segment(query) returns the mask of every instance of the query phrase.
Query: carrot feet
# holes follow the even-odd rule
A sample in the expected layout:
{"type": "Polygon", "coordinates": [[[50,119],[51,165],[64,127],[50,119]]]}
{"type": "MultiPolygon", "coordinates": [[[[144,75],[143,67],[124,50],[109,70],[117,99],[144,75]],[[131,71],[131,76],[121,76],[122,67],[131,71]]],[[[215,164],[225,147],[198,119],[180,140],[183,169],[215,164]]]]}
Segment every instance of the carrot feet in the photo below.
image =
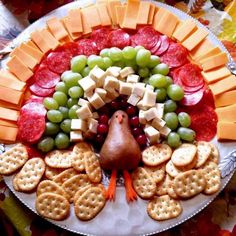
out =
{"type": "Polygon", "coordinates": [[[132,201],[137,200],[137,195],[133,188],[132,183],[132,181],[130,175],[128,171],[124,170],[123,173],[125,185],[126,192],[126,196],[127,202],[131,202],[132,201]]]}
{"type": "Polygon", "coordinates": [[[115,201],[116,184],[116,182],[117,170],[112,170],[112,172],[109,185],[106,193],[106,199],[111,201],[115,201]]]}

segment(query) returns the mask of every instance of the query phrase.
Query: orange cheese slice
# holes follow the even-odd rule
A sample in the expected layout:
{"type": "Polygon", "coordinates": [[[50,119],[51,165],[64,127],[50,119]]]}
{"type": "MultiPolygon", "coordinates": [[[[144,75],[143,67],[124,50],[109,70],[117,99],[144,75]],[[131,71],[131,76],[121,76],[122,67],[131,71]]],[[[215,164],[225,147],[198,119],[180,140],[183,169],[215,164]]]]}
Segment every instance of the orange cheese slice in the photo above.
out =
{"type": "Polygon", "coordinates": [[[189,19],[188,20],[184,20],[179,27],[177,27],[173,34],[173,37],[179,41],[181,42],[183,41],[193,33],[197,28],[196,24],[192,21],[194,20],[189,19]]]}
{"type": "Polygon", "coordinates": [[[0,140],[5,143],[11,143],[16,141],[18,130],[18,128],[14,127],[9,127],[1,125],[0,126],[0,140]]]}
{"type": "Polygon", "coordinates": [[[234,104],[236,104],[236,90],[231,90],[233,91],[229,91],[219,95],[215,97],[215,106],[218,107],[222,107],[234,104]]]}
{"type": "Polygon", "coordinates": [[[99,14],[97,8],[95,6],[91,6],[89,7],[84,8],[81,10],[83,13],[83,17],[87,18],[86,19],[87,24],[88,22],[89,27],[93,29],[94,28],[99,27],[97,26],[101,26],[101,22],[99,14]]]}
{"type": "Polygon", "coordinates": [[[7,65],[9,69],[9,71],[13,73],[17,78],[24,82],[28,80],[33,74],[33,73],[27,66],[22,63],[20,59],[16,56],[14,56],[10,58],[10,59],[7,63],[7,65]]]}
{"type": "Polygon", "coordinates": [[[65,38],[69,35],[68,34],[62,23],[58,18],[54,17],[46,21],[48,27],[50,31],[57,40],[60,41],[60,40],[65,38]]]}
{"type": "Polygon", "coordinates": [[[16,56],[28,67],[33,70],[38,63],[38,61],[34,58],[21,49],[19,48],[21,47],[18,47],[14,49],[10,54],[10,56],[16,56]]]}
{"type": "Polygon", "coordinates": [[[228,61],[228,58],[226,53],[224,52],[222,52],[218,54],[207,58],[204,60],[203,60],[201,64],[204,71],[212,70],[213,69],[217,67],[225,65],[228,61]]]}
{"type": "Polygon", "coordinates": [[[72,34],[82,33],[83,32],[82,19],[81,12],[79,8],[77,9],[73,9],[69,11],[68,15],[69,31],[72,34]]]}
{"type": "Polygon", "coordinates": [[[216,108],[215,111],[218,117],[219,122],[220,121],[235,122],[236,122],[236,104],[232,104],[234,105],[225,106],[225,107],[216,108]]]}
{"type": "MultiPolygon", "coordinates": [[[[108,4],[100,3],[96,5],[97,10],[101,21],[101,25],[104,26],[110,26],[112,24],[111,19],[108,12],[107,5],[108,4]]],[[[116,5],[115,8],[117,7],[116,5]]]]}
{"type": "Polygon", "coordinates": [[[35,48],[30,46],[30,45],[26,43],[23,43],[18,47],[26,53],[28,54],[36,60],[38,64],[40,62],[44,54],[38,49],[35,48]]]}
{"type": "Polygon", "coordinates": [[[153,4],[151,4],[150,7],[148,19],[148,24],[152,24],[153,22],[154,17],[155,13],[158,8],[153,4]]]}
{"type": "Polygon", "coordinates": [[[108,12],[113,24],[115,25],[119,24],[118,23],[116,16],[116,6],[121,6],[121,2],[118,0],[109,0],[107,3],[108,12]]]}
{"type": "Polygon", "coordinates": [[[129,29],[136,29],[137,24],[137,20],[139,8],[140,2],[136,0],[128,0],[127,7],[126,6],[125,14],[123,22],[123,27],[129,29]]]}
{"type": "Polygon", "coordinates": [[[47,53],[51,48],[50,47],[47,43],[46,38],[44,38],[42,34],[37,30],[31,33],[31,38],[33,41],[39,48],[43,53],[47,53]]]}
{"type": "Polygon", "coordinates": [[[210,50],[214,48],[213,44],[212,44],[206,37],[203,41],[190,52],[190,56],[194,59],[195,59],[202,56],[203,55],[210,50]]]}
{"type": "Polygon", "coordinates": [[[67,30],[69,35],[72,40],[75,40],[82,36],[82,32],[80,33],[76,32],[78,33],[73,33],[71,27],[71,23],[70,25],[69,18],[67,17],[65,17],[61,19],[62,22],[67,30]]]}
{"type": "Polygon", "coordinates": [[[231,73],[227,67],[224,66],[213,70],[207,71],[209,72],[203,72],[202,70],[202,74],[205,80],[208,84],[211,83],[215,82],[227,76],[231,75],[231,73]]]}
{"type": "Polygon", "coordinates": [[[56,48],[60,45],[59,41],[51,34],[49,30],[45,29],[42,29],[40,32],[42,36],[46,41],[47,45],[49,45],[50,49],[54,50],[56,48]]]}
{"type": "Polygon", "coordinates": [[[3,102],[5,101],[0,100],[0,107],[7,108],[7,109],[20,110],[23,100],[22,98],[22,102],[19,104],[14,104],[7,102],[3,102]]]}
{"type": "Polygon", "coordinates": [[[137,18],[137,22],[138,26],[139,24],[141,25],[148,24],[148,22],[149,12],[151,8],[151,4],[152,3],[148,2],[141,1],[139,7],[139,9],[137,18]]]}
{"type": "Polygon", "coordinates": [[[210,49],[207,51],[206,52],[206,53],[201,56],[196,58],[196,62],[197,61],[200,63],[204,62],[202,61],[208,58],[209,57],[219,54],[221,51],[222,50],[218,47],[213,47],[215,48],[210,49]]]}
{"type": "Polygon", "coordinates": [[[19,112],[15,110],[2,107],[0,107],[0,119],[2,119],[10,121],[17,121],[19,114],[19,112]]]}
{"type": "Polygon", "coordinates": [[[182,42],[182,45],[190,51],[192,50],[198,45],[207,37],[208,33],[208,32],[201,28],[199,28],[194,32],[182,42]]]}
{"type": "Polygon", "coordinates": [[[23,97],[23,92],[16,90],[1,86],[0,87],[0,91],[1,97],[0,95],[0,100],[14,104],[20,104],[21,101],[23,97]]]}
{"type": "Polygon", "coordinates": [[[0,119],[0,125],[2,126],[13,127],[17,127],[17,126],[16,122],[4,120],[2,119],[0,119]]]}
{"type": "Polygon", "coordinates": [[[23,91],[25,89],[26,83],[23,82],[17,79],[12,73],[7,70],[5,70],[1,69],[0,72],[0,86],[6,87],[12,89],[20,91],[23,91]]]}
{"type": "Polygon", "coordinates": [[[124,19],[126,6],[118,6],[114,7],[116,8],[116,13],[117,17],[116,15],[117,19],[117,24],[121,27],[123,27],[123,21],[124,19]]]}
{"type": "Polygon", "coordinates": [[[217,126],[217,137],[219,141],[222,140],[236,140],[236,123],[232,122],[218,121],[217,126]]]}
{"type": "Polygon", "coordinates": [[[209,85],[210,88],[214,96],[216,96],[225,92],[236,88],[236,77],[234,75],[230,75],[232,76],[229,76],[223,79],[209,85]]]}
{"type": "Polygon", "coordinates": [[[83,35],[86,35],[92,32],[92,28],[90,26],[88,21],[86,13],[85,15],[83,10],[85,9],[82,9],[81,11],[82,23],[83,31],[83,35]]]}
{"type": "Polygon", "coordinates": [[[31,47],[37,50],[40,50],[38,46],[31,40],[28,41],[24,43],[31,47]]]}

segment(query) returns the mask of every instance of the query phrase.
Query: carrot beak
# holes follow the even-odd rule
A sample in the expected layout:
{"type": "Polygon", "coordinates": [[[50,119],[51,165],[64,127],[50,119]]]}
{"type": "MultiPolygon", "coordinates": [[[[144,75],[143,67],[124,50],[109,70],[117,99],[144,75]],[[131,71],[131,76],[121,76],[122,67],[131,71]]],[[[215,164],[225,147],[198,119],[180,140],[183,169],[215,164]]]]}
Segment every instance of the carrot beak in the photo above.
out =
{"type": "Polygon", "coordinates": [[[122,115],[118,115],[118,117],[117,118],[119,123],[121,124],[123,120],[123,119],[122,115]]]}

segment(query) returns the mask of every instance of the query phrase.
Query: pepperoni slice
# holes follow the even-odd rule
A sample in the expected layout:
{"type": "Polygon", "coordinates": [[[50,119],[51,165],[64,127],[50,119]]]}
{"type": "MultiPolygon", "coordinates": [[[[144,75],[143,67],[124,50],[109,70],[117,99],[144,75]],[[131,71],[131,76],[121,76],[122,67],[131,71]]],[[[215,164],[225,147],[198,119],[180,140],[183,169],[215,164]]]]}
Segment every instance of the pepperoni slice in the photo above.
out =
{"type": "Polygon", "coordinates": [[[160,47],[153,53],[158,56],[159,56],[166,52],[168,49],[170,44],[170,40],[168,36],[164,35],[161,35],[159,39],[160,43],[160,47]]]}
{"type": "Polygon", "coordinates": [[[61,51],[63,52],[52,52],[47,56],[46,63],[48,67],[51,71],[56,73],[59,74],[63,73],[64,71],[69,70],[70,66],[70,63],[71,57],[70,53],[61,51]]]}
{"type": "Polygon", "coordinates": [[[28,103],[34,102],[42,104],[44,99],[45,98],[33,95],[30,95],[29,99],[26,101],[26,105],[28,103]]]}
{"type": "Polygon", "coordinates": [[[21,114],[27,112],[27,113],[34,114],[39,116],[43,116],[43,118],[46,114],[46,110],[43,104],[41,103],[35,102],[31,102],[26,104],[21,108],[20,113],[21,114]]]}
{"type": "Polygon", "coordinates": [[[98,53],[98,49],[96,44],[93,40],[89,39],[82,39],[78,41],[78,45],[79,51],[80,49],[82,53],[80,54],[83,54],[87,56],[94,55],[92,54],[97,55],[98,53]]]}
{"type": "Polygon", "coordinates": [[[122,49],[127,46],[131,45],[130,35],[128,33],[121,29],[117,29],[110,32],[108,36],[108,45],[111,47],[117,47],[121,49],[122,49]]]}
{"type": "Polygon", "coordinates": [[[204,91],[203,89],[202,89],[198,91],[193,93],[186,93],[185,91],[184,98],[179,102],[183,105],[187,106],[191,106],[195,105],[200,102],[203,97],[204,91]]]}
{"type": "Polygon", "coordinates": [[[37,83],[33,83],[35,84],[32,84],[29,88],[32,93],[38,96],[42,97],[46,97],[52,95],[53,91],[54,93],[54,88],[44,88],[40,87],[37,83]]]}
{"type": "Polygon", "coordinates": [[[60,80],[60,76],[56,73],[55,73],[48,69],[49,68],[45,65],[41,65],[36,71],[33,77],[34,80],[37,85],[41,87],[46,89],[50,89],[54,87],[60,80]]]}
{"type": "Polygon", "coordinates": [[[187,55],[188,54],[186,49],[181,45],[178,43],[171,42],[167,51],[161,58],[161,61],[166,64],[170,66],[168,67],[175,68],[181,66],[187,63],[188,62],[187,55]]]}
{"type": "Polygon", "coordinates": [[[111,31],[110,29],[106,28],[99,28],[101,29],[93,30],[90,37],[96,44],[99,51],[105,48],[109,47],[108,40],[108,36],[111,31]]]}
{"type": "Polygon", "coordinates": [[[75,42],[69,42],[67,43],[66,43],[56,49],[55,52],[64,52],[69,53],[71,57],[72,57],[83,54],[83,53],[79,48],[77,43],[75,42]]]}

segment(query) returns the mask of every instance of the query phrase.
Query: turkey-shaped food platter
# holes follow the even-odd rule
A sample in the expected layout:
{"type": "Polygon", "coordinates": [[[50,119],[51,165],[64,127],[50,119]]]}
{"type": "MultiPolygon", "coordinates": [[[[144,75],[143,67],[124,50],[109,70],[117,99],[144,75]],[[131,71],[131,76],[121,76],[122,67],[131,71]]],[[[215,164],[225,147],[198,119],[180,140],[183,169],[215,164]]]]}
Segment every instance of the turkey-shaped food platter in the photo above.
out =
{"type": "Polygon", "coordinates": [[[0,156],[0,174],[4,175],[5,182],[20,201],[33,211],[54,224],[73,232],[89,235],[149,235],[167,230],[189,219],[207,206],[227,184],[234,171],[235,160],[234,141],[236,137],[236,105],[236,79],[227,66],[231,59],[225,48],[206,28],[186,14],[170,6],[155,2],[130,0],[126,3],[117,0],[101,1],[95,2],[81,1],[68,4],[52,12],[30,26],[12,42],[12,51],[7,59],[3,61],[0,73],[0,139],[3,143],[0,156]]]}

